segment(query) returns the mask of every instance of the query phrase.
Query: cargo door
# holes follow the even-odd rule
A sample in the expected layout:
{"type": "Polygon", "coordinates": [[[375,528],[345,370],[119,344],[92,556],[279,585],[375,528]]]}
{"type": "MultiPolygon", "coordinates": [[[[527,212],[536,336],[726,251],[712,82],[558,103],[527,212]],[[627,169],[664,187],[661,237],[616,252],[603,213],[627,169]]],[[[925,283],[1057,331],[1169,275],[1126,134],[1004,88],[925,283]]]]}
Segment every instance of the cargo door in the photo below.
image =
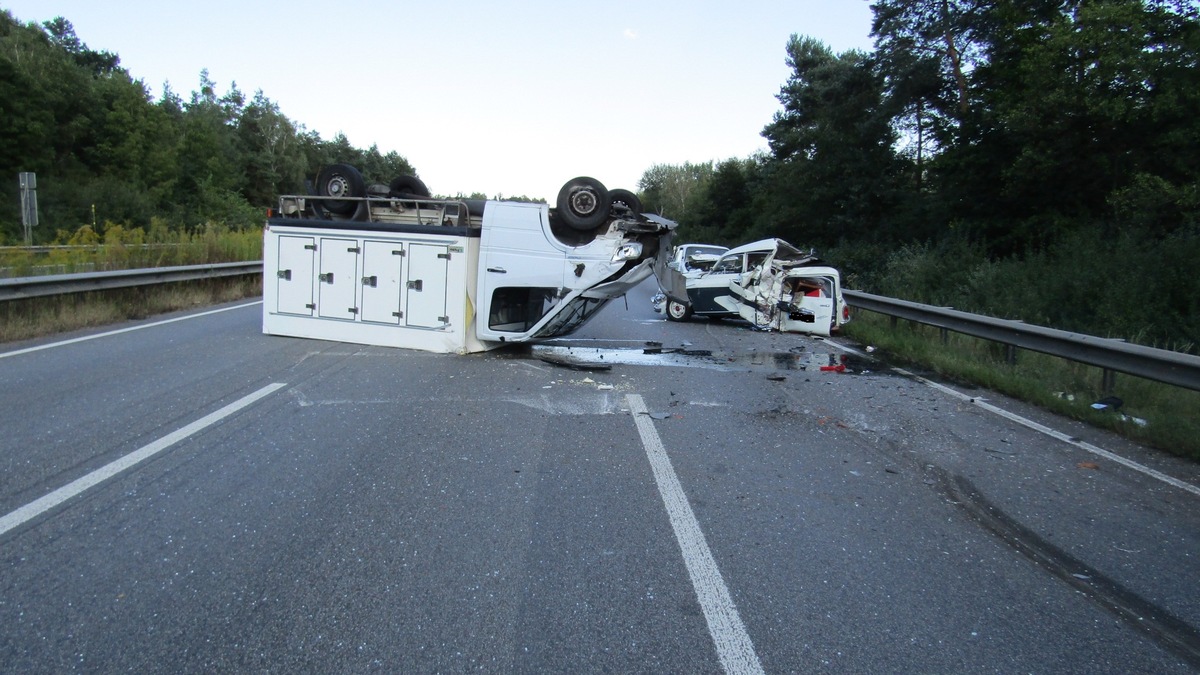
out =
{"type": "Polygon", "coordinates": [[[408,275],[405,285],[406,296],[405,323],[410,327],[441,328],[448,324],[447,304],[448,269],[450,256],[449,247],[445,245],[421,244],[410,244],[408,251],[408,275]]]}
{"type": "Polygon", "coordinates": [[[316,247],[314,238],[302,236],[279,236],[278,241],[278,257],[275,284],[277,290],[276,297],[277,301],[275,311],[280,313],[312,316],[314,312],[313,291],[313,276],[316,247]]]}
{"type": "Polygon", "coordinates": [[[356,302],[358,285],[360,281],[357,274],[360,250],[355,240],[343,239],[321,238],[319,246],[320,266],[318,276],[318,313],[321,318],[354,319],[359,314],[356,302]]]}
{"type": "Polygon", "coordinates": [[[402,242],[366,241],[363,244],[363,268],[361,280],[361,320],[368,322],[398,325],[402,322],[403,314],[401,303],[405,254],[402,242]]]}

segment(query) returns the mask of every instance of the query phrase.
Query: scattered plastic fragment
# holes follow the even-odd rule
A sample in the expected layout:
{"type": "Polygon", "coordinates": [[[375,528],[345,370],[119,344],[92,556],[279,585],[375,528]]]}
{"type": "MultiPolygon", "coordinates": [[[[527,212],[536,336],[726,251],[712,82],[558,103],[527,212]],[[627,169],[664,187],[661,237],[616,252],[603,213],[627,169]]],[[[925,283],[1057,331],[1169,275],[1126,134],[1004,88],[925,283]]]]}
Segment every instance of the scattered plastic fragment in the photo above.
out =
{"type": "Polygon", "coordinates": [[[1123,400],[1115,396],[1108,396],[1097,401],[1091,405],[1092,408],[1098,410],[1104,410],[1108,409],[1117,410],[1123,405],[1123,400]]]}

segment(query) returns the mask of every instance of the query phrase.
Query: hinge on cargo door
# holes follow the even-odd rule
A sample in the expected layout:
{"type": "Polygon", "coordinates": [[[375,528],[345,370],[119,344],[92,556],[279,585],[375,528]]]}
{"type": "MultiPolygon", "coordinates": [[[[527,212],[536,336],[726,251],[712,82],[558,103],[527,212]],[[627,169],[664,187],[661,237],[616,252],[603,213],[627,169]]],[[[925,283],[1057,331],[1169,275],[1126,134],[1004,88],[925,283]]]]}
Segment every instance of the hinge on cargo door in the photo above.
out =
{"type": "Polygon", "coordinates": [[[436,258],[450,260],[451,257],[449,253],[440,254],[442,253],[438,254],[436,258]]]}
{"type": "Polygon", "coordinates": [[[358,247],[348,247],[346,252],[358,253],[362,250],[358,247]]]}
{"type": "Polygon", "coordinates": [[[318,278],[319,282],[323,282],[331,284],[334,283],[334,274],[331,272],[327,273],[319,273],[318,278]]]}
{"type": "Polygon", "coordinates": [[[309,250],[316,251],[317,248],[315,244],[308,244],[303,246],[305,250],[309,250]]]}
{"type": "Polygon", "coordinates": [[[439,316],[437,320],[441,322],[444,324],[449,324],[449,316],[439,316]]]}
{"type": "Polygon", "coordinates": [[[392,255],[403,257],[405,256],[405,252],[402,248],[398,250],[394,250],[392,251],[392,255]]]}
{"type": "Polygon", "coordinates": [[[286,270],[279,270],[277,273],[277,277],[281,279],[287,280],[291,281],[291,270],[290,269],[286,270]]]}
{"type": "Polygon", "coordinates": [[[357,314],[359,310],[355,307],[352,307],[347,310],[350,314],[357,314]]]}
{"type": "Polygon", "coordinates": [[[407,288],[412,290],[419,291],[423,291],[423,280],[413,280],[407,282],[407,288]]]}
{"type": "Polygon", "coordinates": [[[404,314],[402,311],[398,311],[392,313],[393,316],[399,318],[403,318],[404,314]]]}
{"type": "Polygon", "coordinates": [[[377,276],[373,275],[374,276],[364,276],[361,281],[363,286],[377,287],[377,276]]]}
{"type": "Polygon", "coordinates": [[[310,303],[305,305],[305,308],[312,310],[315,310],[316,308],[315,304],[310,303]]]}

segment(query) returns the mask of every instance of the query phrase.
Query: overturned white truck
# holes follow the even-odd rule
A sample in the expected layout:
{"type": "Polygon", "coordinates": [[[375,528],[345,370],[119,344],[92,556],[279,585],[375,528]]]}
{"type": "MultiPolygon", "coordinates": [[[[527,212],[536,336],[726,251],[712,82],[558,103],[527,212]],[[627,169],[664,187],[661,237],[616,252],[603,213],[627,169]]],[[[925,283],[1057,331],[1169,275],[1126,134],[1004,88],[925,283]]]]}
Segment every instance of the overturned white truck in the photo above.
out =
{"type": "Polygon", "coordinates": [[[280,196],[278,212],[268,219],[264,235],[264,282],[263,333],[460,354],[482,351],[506,344],[569,335],[597,313],[600,308],[651,275],[659,251],[668,250],[674,223],[640,211],[637,197],[627,190],[608,190],[597,180],[581,176],[564,184],[554,207],[535,203],[431,198],[429,190],[415,177],[399,177],[388,185],[367,185],[356,168],[341,163],[321,170],[313,195],[280,196]]]}

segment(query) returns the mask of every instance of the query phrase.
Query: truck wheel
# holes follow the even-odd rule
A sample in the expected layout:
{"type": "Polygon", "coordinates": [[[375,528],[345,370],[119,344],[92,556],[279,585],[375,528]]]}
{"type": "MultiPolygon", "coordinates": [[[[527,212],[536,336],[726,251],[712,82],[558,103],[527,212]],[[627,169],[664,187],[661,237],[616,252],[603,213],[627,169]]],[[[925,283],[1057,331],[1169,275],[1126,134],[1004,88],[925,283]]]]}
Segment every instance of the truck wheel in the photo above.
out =
{"type": "Polygon", "coordinates": [[[410,197],[427,198],[431,197],[431,192],[423,182],[416,176],[400,176],[391,181],[389,188],[390,195],[394,197],[410,197]]]}
{"type": "MultiPolygon", "coordinates": [[[[361,173],[353,166],[346,164],[334,164],[324,168],[318,173],[317,188],[317,195],[324,197],[347,198],[353,197],[357,198],[366,197],[366,185],[361,173]]],[[[358,203],[341,199],[326,199],[319,202],[320,206],[330,213],[344,216],[354,214],[357,210],[358,203]]]]}
{"type": "Polygon", "coordinates": [[[578,231],[591,231],[606,221],[608,217],[611,203],[608,191],[598,180],[587,177],[578,177],[566,183],[561,189],[556,202],[558,214],[567,226],[578,231]]]}
{"type": "Polygon", "coordinates": [[[613,207],[623,206],[636,215],[642,213],[642,204],[636,194],[628,190],[622,189],[615,189],[610,191],[610,198],[613,207]]]}
{"type": "Polygon", "coordinates": [[[678,322],[687,321],[690,317],[692,313],[691,307],[687,304],[681,303],[673,299],[668,298],[666,310],[666,316],[668,320],[678,322]]]}

